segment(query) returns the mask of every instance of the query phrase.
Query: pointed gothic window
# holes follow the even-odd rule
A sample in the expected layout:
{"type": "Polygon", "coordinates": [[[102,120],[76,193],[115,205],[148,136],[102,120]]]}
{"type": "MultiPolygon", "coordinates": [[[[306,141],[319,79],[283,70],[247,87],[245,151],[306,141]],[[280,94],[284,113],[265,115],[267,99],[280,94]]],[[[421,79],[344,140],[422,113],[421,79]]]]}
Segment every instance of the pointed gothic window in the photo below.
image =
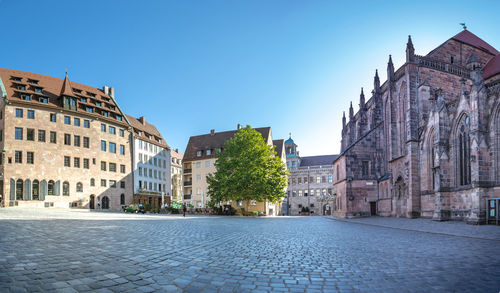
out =
{"type": "Polygon", "coordinates": [[[470,128],[470,123],[468,115],[462,115],[456,131],[457,166],[457,185],[462,186],[467,185],[471,183],[470,152],[470,136],[469,132],[470,128]]]}

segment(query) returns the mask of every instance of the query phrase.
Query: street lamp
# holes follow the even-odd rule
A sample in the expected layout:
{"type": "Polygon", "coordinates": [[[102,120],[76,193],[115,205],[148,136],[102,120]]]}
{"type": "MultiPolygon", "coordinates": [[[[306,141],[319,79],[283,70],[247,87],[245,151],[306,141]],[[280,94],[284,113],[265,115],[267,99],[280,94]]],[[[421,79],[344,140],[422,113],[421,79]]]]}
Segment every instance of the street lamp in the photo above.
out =
{"type": "Polygon", "coordinates": [[[307,207],[309,217],[310,215],[310,168],[308,165],[307,174],[308,189],[308,193],[307,195],[308,199],[307,200],[308,204],[307,207]]]}

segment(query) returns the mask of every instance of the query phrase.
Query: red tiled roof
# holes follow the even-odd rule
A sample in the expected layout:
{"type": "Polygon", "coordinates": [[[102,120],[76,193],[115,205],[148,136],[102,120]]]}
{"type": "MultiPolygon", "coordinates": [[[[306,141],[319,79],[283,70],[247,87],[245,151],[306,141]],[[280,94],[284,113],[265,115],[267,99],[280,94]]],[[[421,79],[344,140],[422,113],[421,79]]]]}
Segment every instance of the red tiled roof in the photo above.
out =
{"type": "Polygon", "coordinates": [[[128,120],[134,129],[141,131],[140,135],[135,131],[135,135],[140,138],[140,139],[161,147],[170,148],[166,142],[163,138],[160,133],[155,126],[147,122],[146,121],[144,125],[139,119],[127,114],[126,115],[128,120]],[[152,135],[153,137],[151,140],[146,134],[152,135]],[[160,142],[159,142],[155,139],[160,139],[160,142]]]}
{"type": "Polygon", "coordinates": [[[500,54],[500,52],[480,38],[475,35],[469,31],[467,30],[463,30],[463,31],[459,33],[453,37],[451,38],[461,42],[483,49],[487,51],[493,55],[497,55],[500,54]]]}
{"type": "Polygon", "coordinates": [[[490,60],[486,65],[483,70],[483,78],[486,79],[487,79],[495,75],[500,74],[500,54],[490,60]]]}
{"type": "Polygon", "coordinates": [[[72,88],[71,83],[67,75],[66,74],[62,87],[60,96],[74,96],[74,94],[72,88]]]}

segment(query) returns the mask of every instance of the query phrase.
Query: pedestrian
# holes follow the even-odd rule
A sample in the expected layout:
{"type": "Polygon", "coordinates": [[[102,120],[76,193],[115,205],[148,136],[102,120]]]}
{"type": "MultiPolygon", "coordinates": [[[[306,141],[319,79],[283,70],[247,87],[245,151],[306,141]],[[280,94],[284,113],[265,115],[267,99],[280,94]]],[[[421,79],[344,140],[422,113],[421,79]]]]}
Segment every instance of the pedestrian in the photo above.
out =
{"type": "Polygon", "coordinates": [[[183,217],[185,217],[187,208],[185,202],[183,205],[183,217]]]}

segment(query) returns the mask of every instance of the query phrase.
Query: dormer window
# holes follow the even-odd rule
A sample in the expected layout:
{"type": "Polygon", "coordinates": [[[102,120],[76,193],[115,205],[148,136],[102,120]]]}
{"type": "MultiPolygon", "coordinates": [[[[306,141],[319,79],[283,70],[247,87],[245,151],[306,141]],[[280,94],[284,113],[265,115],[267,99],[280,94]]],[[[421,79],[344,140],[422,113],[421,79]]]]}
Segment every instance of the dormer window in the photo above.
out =
{"type": "Polygon", "coordinates": [[[87,92],[87,94],[91,97],[95,97],[96,95],[90,92],[87,92]]]}
{"type": "Polygon", "coordinates": [[[28,83],[35,84],[33,85],[38,85],[39,83],[39,81],[37,80],[32,79],[28,79],[28,83]]]}
{"type": "Polygon", "coordinates": [[[24,85],[17,85],[17,89],[23,91],[27,90],[26,89],[26,86],[24,85]]]}
{"type": "Polygon", "coordinates": [[[96,106],[101,107],[102,105],[102,103],[97,101],[95,102],[96,106]]]}
{"type": "Polygon", "coordinates": [[[142,131],[138,131],[138,134],[141,135],[142,135],[142,131]]]}
{"type": "Polygon", "coordinates": [[[39,102],[47,104],[48,102],[48,98],[44,97],[40,97],[39,100],[39,102]]]}
{"type": "Polygon", "coordinates": [[[116,115],[116,120],[121,121],[122,121],[122,116],[118,115],[116,115]]]}
{"type": "Polygon", "coordinates": [[[92,107],[86,107],[86,112],[90,113],[94,113],[94,108],[92,107]]]}
{"type": "Polygon", "coordinates": [[[106,111],[101,111],[101,114],[105,117],[109,117],[109,113],[106,111]]]}
{"type": "Polygon", "coordinates": [[[75,98],[71,98],[70,100],[71,104],[71,106],[75,106],[76,108],[76,99],[75,98]]]}
{"type": "Polygon", "coordinates": [[[35,87],[34,90],[36,93],[43,93],[43,89],[41,88],[35,87]]]}
{"type": "Polygon", "coordinates": [[[16,77],[12,76],[11,78],[13,81],[20,82],[22,81],[22,78],[18,77],[16,77]]]}
{"type": "Polygon", "coordinates": [[[108,102],[111,100],[109,98],[103,97],[102,98],[104,101],[108,102]]]}
{"type": "Polygon", "coordinates": [[[23,94],[21,95],[21,99],[27,101],[31,101],[32,99],[31,100],[31,95],[27,95],[23,94]]]}
{"type": "Polygon", "coordinates": [[[201,157],[202,155],[202,151],[197,151],[197,157],[201,157]]]}
{"type": "Polygon", "coordinates": [[[69,105],[69,97],[64,97],[64,103],[65,105],[69,105]]]}
{"type": "Polygon", "coordinates": [[[82,98],[80,99],[82,103],[87,103],[88,102],[87,98],[82,98]]]}
{"type": "Polygon", "coordinates": [[[211,150],[209,149],[210,150],[206,150],[206,154],[207,156],[212,154],[211,150]]]}
{"type": "Polygon", "coordinates": [[[73,88],[73,91],[79,94],[83,93],[81,92],[83,91],[75,88],[73,88]]]}
{"type": "Polygon", "coordinates": [[[152,139],[152,136],[150,135],[147,136],[149,137],[147,138],[152,139]]]}

